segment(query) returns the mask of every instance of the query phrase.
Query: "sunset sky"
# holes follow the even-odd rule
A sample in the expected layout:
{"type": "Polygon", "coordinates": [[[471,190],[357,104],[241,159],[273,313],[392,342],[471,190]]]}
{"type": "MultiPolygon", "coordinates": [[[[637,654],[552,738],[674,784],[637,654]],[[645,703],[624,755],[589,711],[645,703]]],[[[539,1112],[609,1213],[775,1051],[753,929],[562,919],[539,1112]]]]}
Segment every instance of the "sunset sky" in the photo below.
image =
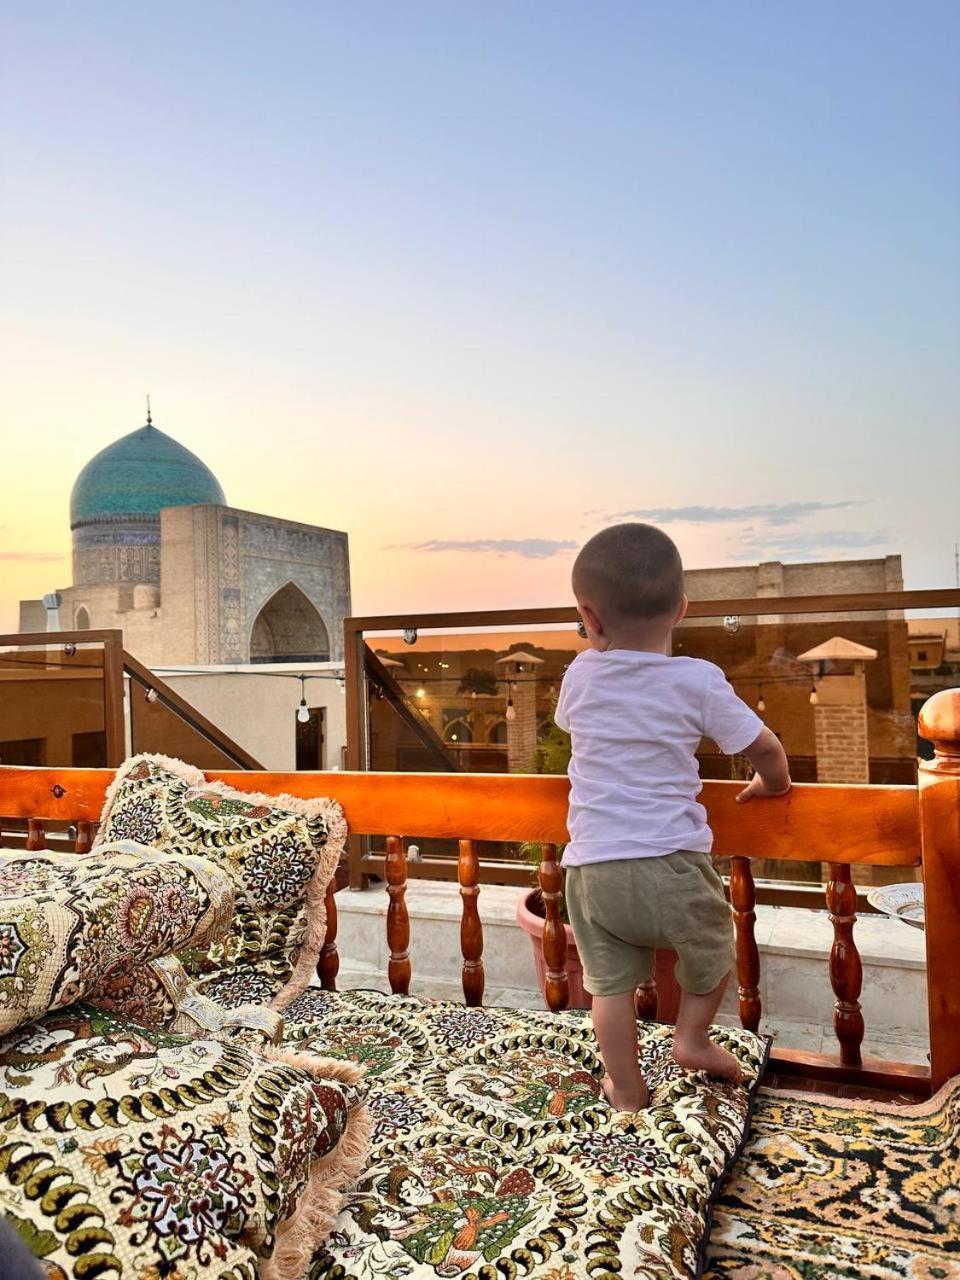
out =
{"type": "Polygon", "coordinates": [[[908,586],[952,586],[960,444],[960,6],[953,0],[672,3],[548,0],[320,3],[9,4],[0,21],[0,248],[2,503],[0,514],[0,632],[16,628],[16,600],[70,584],[68,502],[72,481],[93,452],[143,423],[147,392],[158,424],[210,464],[232,505],[350,532],[355,612],[567,603],[571,553],[592,531],[619,517],[663,521],[691,565],[903,554],[908,586]]]}

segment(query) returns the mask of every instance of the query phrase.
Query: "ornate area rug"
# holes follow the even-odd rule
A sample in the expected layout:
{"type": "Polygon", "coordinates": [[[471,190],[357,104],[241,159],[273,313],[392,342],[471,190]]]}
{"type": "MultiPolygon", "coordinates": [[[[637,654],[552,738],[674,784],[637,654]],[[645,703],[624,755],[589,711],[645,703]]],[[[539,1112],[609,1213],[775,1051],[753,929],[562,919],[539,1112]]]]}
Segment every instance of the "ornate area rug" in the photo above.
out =
{"type": "Polygon", "coordinates": [[[643,1063],[654,1103],[646,1112],[627,1117],[611,1111],[599,1089],[603,1072],[589,1020],[582,1011],[559,1014],[422,1002],[368,991],[329,993],[311,988],[285,1009],[287,1045],[364,1064],[374,1131],[370,1163],[308,1273],[310,1279],[476,1277],[493,1280],[522,1276],[546,1280],[593,1280],[621,1274],[634,1280],[686,1280],[701,1274],[713,1197],[744,1139],[767,1043],[749,1032],[718,1030],[718,1037],[743,1063],[747,1084],[736,1088],[679,1070],[670,1059],[670,1029],[653,1023],[641,1025],[643,1063]]]}
{"type": "Polygon", "coordinates": [[[954,1280],[960,1276],[960,1079],[955,1079],[926,1104],[898,1107],[808,1095],[760,1092],[749,1140],[715,1209],[706,1276],[713,1280],[954,1280]]]}

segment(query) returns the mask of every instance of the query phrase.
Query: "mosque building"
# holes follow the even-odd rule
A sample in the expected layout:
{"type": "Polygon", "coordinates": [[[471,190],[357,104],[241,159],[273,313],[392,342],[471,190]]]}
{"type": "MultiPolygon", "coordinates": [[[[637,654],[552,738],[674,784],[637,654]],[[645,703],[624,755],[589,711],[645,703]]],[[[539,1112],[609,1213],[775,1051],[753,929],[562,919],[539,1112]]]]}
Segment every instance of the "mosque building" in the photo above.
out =
{"type": "Polygon", "coordinates": [[[343,621],[350,611],[348,534],[231,508],[215,475],[198,457],[154,425],[148,408],[146,424],[103,449],[82,469],[71,491],[70,516],[73,544],[73,585],[39,600],[20,601],[22,631],[122,628],[126,648],[147,665],[342,661],[343,621]]]}

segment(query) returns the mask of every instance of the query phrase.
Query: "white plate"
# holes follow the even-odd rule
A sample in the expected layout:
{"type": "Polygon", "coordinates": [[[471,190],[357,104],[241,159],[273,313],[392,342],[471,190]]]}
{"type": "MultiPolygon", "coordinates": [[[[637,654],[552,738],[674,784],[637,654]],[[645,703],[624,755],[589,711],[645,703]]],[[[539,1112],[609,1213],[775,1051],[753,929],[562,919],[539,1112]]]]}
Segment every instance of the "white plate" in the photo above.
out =
{"type": "Polygon", "coordinates": [[[917,928],[924,929],[924,889],[921,883],[914,882],[877,887],[867,892],[867,899],[870,904],[886,914],[896,917],[917,928]]]}

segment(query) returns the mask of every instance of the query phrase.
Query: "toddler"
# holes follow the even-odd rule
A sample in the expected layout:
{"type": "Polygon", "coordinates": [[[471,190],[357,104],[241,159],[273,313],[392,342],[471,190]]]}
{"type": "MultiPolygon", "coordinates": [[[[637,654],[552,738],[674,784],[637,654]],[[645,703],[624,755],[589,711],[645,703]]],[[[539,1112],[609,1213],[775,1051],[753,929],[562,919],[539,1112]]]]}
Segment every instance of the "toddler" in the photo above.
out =
{"type": "Polygon", "coordinates": [[[671,538],[654,527],[633,522],[606,529],[585,543],[573,566],[573,590],[590,646],[572,662],[563,679],[555,716],[558,726],[571,734],[569,841],[563,854],[566,900],[588,991],[593,995],[593,1022],[606,1072],[602,1089],[613,1108],[633,1112],[647,1105],[647,1090],[639,1067],[634,990],[652,976],[654,949],[669,948],[677,953],[676,976],[682,992],[672,1051],[678,1065],[737,1082],[741,1074],[736,1058],[708,1037],[734,961],[732,922],[721,881],[711,862],[712,833],[697,798],[701,785],[695,753],[703,736],[713,740],[725,754],[744,753],[757,773],[737,800],[784,795],[791,786],[786,756],[778,739],[735,693],[718,667],[701,659],[669,656],[670,634],[686,612],[681,558],[671,538]]]}

